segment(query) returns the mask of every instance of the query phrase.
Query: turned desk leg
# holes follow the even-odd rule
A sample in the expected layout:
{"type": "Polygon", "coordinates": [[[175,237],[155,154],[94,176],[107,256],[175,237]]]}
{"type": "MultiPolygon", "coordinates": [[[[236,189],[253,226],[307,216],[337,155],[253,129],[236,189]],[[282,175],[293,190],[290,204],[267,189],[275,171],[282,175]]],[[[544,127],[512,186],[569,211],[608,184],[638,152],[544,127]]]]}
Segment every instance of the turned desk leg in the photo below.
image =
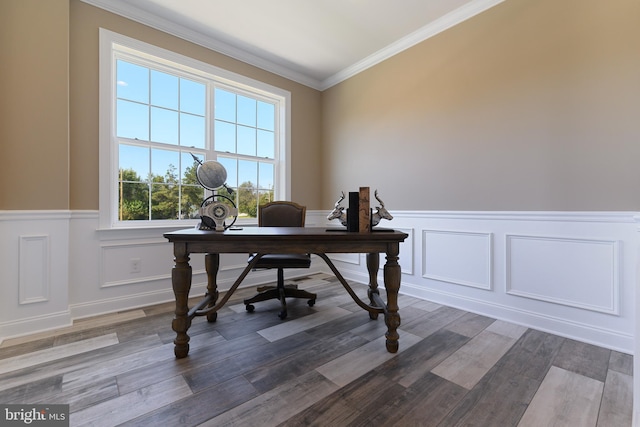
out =
{"type": "MultiPolygon", "coordinates": [[[[379,269],[379,253],[368,253],[366,256],[366,262],[367,268],[369,275],[369,283],[368,296],[370,301],[370,305],[375,306],[377,305],[373,298],[373,294],[379,294],[378,284],[377,279],[377,273],[379,269]]],[[[375,320],[378,318],[378,313],[369,312],[370,319],[375,320]]]]}
{"type": "MultiPolygon", "coordinates": [[[[211,296],[211,301],[208,305],[208,307],[212,307],[216,305],[219,295],[217,288],[217,275],[219,268],[219,263],[220,255],[217,253],[208,253],[205,257],[205,267],[207,274],[208,281],[207,288],[207,295],[211,296]]],[[[207,322],[215,322],[217,319],[217,312],[211,312],[207,314],[207,322]]]]}
{"type": "Polygon", "coordinates": [[[386,256],[386,263],[384,267],[384,280],[387,296],[387,312],[385,316],[385,320],[388,330],[386,334],[386,347],[389,352],[396,353],[399,347],[398,340],[399,336],[397,330],[401,323],[400,316],[398,312],[398,296],[401,280],[401,269],[398,263],[399,243],[388,245],[386,256]]]}
{"type": "Polygon", "coordinates": [[[177,358],[182,358],[186,357],[189,351],[189,338],[187,331],[191,323],[191,319],[188,315],[188,300],[192,277],[192,270],[189,264],[189,257],[186,251],[186,244],[182,243],[174,243],[174,253],[175,265],[172,271],[172,284],[176,302],[175,315],[172,324],[172,328],[176,333],[174,353],[177,358]]]}

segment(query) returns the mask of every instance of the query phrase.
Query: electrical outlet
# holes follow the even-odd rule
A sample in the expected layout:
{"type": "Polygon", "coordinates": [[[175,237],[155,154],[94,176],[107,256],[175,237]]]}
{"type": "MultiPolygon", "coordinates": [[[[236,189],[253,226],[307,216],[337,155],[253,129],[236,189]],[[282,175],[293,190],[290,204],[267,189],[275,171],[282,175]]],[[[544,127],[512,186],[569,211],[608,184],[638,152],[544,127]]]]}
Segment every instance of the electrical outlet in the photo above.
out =
{"type": "Polygon", "coordinates": [[[141,259],[139,258],[134,258],[130,259],[130,272],[133,273],[140,273],[141,271],[141,259]]]}

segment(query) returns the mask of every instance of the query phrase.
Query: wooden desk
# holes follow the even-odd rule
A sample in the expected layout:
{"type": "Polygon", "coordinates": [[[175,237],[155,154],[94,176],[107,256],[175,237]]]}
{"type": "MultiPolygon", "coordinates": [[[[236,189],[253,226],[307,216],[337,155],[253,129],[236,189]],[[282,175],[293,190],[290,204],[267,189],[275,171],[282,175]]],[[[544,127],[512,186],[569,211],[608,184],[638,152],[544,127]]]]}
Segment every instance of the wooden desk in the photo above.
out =
{"type": "Polygon", "coordinates": [[[401,278],[401,271],[398,263],[399,245],[409,235],[393,230],[383,230],[366,233],[349,232],[324,228],[276,227],[246,227],[242,229],[229,229],[223,232],[203,231],[194,228],[167,233],[163,236],[174,244],[175,265],[172,271],[172,283],[176,301],[175,316],[171,326],[177,335],[174,342],[176,358],[187,357],[190,337],[186,334],[194,316],[206,316],[211,323],[216,320],[218,311],[227,301],[262,255],[270,253],[314,253],[324,260],[357,304],[369,313],[370,319],[377,319],[379,313],[384,313],[385,322],[388,329],[386,333],[386,349],[393,354],[398,350],[398,337],[397,329],[400,324],[397,301],[401,278]],[[366,253],[369,278],[368,296],[371,303],[364,303],[355,293],[328,257],[326,253],[366,253]],[[220,253],[255,253],[259,254],[247,266],[222,299],[218,301],[218,293],[216,280],[220,253]],[[207,292],[203,300],[192,308],[188,308],[188,299],[191,286],[192,270],[188,260],[191,253],[205,253],[205,266],[208,278],[207,292]],[[387,304],[383,301],[379,294],[377,279],[380,253],[386,253],[386,263],[384,267],[384,282],[387,295],[387,304]]]}

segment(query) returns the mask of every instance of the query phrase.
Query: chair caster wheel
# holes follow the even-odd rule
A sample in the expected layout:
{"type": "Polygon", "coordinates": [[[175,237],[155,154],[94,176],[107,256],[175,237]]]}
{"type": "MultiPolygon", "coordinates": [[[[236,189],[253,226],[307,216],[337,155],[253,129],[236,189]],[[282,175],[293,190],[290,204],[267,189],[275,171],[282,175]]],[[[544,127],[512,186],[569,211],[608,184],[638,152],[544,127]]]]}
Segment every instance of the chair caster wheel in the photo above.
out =
{"type": "Polygon", "coordinates": [[[207,321],[210,323],[216,322],[217,318],[217,312],[215,312],[207,315],[207,321]]]}
{"type": "Polygon", "coordinates": [[[284,320],[287,316],[287,311],[285,310],[286,311],[281,311],[278,316],[281,320],[284,320]]]}
{"type": "Polygon", "coordinates": [[[315,303],[315,299],[312,299],[308,301],[308,305],[309,307],[313,307],[315,303]]]}
{"type": "Polygon", "coordinates": [[[254,312],[255,308],[255,306],[251,304],[247,304],[246,307],[246,311],[250,313],[254,312]]]}

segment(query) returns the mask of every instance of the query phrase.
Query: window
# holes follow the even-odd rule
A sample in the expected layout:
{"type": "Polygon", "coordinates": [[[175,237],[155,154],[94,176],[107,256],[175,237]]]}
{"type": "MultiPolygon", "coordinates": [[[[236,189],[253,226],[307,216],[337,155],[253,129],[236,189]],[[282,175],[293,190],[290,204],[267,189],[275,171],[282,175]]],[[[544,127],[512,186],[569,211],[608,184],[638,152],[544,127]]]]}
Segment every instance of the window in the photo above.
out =
{"type": "MultiPolygon", "coordinates": [[[[288,135],[289,93],[282,90],[153,46],[101,29],[100,120],[100,215],[102,228],[141,226],[174,225],[178,222],[197,222],[200,203],[211,194],[199,185],[195,174],[199,161],[218,160],[227,170],[227,186],[233,190],[233,198],[239,211],[238,222],[252,222],[256,217],[258,205],[267,201],[289,198],[288,135]]],[[[222,194],[229,196],[223,188],[222,194]]]]}
{"type": "Polygon", "coordinates": [[[239,210],[239,215],[253,218],[257,217],[257,208],[259,204],[274,200],[276,147],[275,140],[276,131],[275,108],[273,103],[217,87],[214,91],[215,108],[214,132],[215,150],[218,156],[217,160],[227,169],[227,184],[235,190],[236,204],[239,210]]]}

